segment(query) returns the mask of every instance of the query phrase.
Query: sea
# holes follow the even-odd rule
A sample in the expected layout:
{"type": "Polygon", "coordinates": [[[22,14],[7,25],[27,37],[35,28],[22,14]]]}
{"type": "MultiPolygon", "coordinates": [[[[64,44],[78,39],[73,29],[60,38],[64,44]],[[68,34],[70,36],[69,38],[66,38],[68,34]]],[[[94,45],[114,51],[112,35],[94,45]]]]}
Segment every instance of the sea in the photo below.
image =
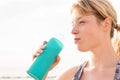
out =
{"type": "MultiPolygon", "coordinates": [[[[33,78],[26,76],[2,76],[1,75],[0,80],[35,80],[33,78]]],[[[55,80],[55,76],[51,76],[46,79],[48,80],[55,80]]]]}
{"type": "MultiPolygon", "coordinates": [[[[3,67],[5,68],[1,67],[0,68],[0,80],[35,80],[30,76],[28,75],[26,71],[28,70],[25,68],[11,67],[5,67],[7,68],[3,67]]],[[[55,80],[56,76],[56,74],[52,74],[54,75],[48,75],[47,80],[55,80]]]]}
{"type": "MultiPolygon", "coordinates": [[[[0,76],[0,80],[34,80],[32,77],[28,76],[11,76],[5,75],[7,76],[3,75],[5,76],[0,76]]],[[[48,76],[46,80],[55,80],[56,76],[48,76]]]]}

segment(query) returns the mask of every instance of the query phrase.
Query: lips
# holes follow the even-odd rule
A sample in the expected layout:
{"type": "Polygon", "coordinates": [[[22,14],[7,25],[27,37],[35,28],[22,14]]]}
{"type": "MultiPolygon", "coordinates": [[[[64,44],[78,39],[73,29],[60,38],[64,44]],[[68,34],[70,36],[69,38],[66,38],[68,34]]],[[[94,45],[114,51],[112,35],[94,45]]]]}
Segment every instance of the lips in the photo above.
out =
{"type": "Polygon", "coordinates": [[[80,38],[74,38],[74,40],[80,40],[80,38]]]}
{"type": "Polygon", "coordinates": [[[74,38],[75,43],[77,43],[80,39],[81,38],[74,38]]]}

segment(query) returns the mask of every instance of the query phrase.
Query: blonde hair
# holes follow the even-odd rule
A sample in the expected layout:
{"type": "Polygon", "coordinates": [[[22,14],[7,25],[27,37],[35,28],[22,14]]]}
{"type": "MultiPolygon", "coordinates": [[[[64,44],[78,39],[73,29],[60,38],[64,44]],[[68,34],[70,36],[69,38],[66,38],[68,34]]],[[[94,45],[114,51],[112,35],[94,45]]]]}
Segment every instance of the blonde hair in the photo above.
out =
{"type": "MultiPolygon", "coordinates": [[[[82,15],[92,14],[96,16],[99,21],[102,21],[106,19],[107,18],[111,19],[112,20],[112,24],[111,28],[110,37],[113,38],[114,34],[114,29],[116,29],[119,34],[120,28],[120,27],[117,23],[117,16],[116,12],[111,3],[107,0],[79,0],[73,4],[71,9],[71,13],[75,10],[82,15]]],[[[120,35],[117,34],[116,41],[115,39],[114,46],[115,50],[118,54],[120,57],[120,37],[119,39],[120,35]]]]}
{"type": "Polygon", "coordinates": [[[114,42],[114,48],[119,57],[120,57],[120,25],[118,25],[117,34],[116,38],[114,42]]]}

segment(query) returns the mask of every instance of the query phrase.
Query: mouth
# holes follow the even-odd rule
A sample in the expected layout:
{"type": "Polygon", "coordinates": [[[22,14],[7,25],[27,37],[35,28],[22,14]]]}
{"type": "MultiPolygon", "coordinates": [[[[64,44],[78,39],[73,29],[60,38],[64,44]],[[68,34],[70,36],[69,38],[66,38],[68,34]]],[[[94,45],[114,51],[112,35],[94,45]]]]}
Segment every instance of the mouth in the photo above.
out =
{"type": "Polygon", "coordinates": [[[81,38],[74,38],[75,43],[77,43],[80,39],[81,38]]]}

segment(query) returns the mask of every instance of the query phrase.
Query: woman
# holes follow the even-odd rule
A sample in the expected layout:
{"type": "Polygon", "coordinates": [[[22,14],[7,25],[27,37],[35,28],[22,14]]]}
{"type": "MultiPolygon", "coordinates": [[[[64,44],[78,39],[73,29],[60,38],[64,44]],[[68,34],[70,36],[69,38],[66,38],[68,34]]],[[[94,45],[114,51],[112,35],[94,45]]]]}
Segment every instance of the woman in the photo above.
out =
{"type": "MultiPolygon", "coordinates": [[[[114,50],[112,43],[112,39],[114,34],[114,30],[115,28],[118,33],[120,29],[120,27],[117,23],[117,16],[115,11],[112,6],[108,0],[78,0],[77,2],[72,5],[71,13],[72,17],[72,21],[73,27],[71,32],[74,36],[74,41],[77,46],[78,50],[82,52],[91,51],[90,56],[91,54],[91,58],[90,59],[79,66],[76,66],[66,71],[57,79],[55,80],[120,80],[120,63],[119,56],[118,56],[120,53],[120,39],[116,39],[115,44],[115,48],[114,50]]],[[[38,52],[40,52],[41,53],[44,49],[46,42],[44,42],[44,43],[41,47],[34,55],[35,56],[39,54],[38,52]]],[[[54,68],[58,63],[60,61],[60,57],[58,56],[55,61],[51,68],[54,68]]]]}

